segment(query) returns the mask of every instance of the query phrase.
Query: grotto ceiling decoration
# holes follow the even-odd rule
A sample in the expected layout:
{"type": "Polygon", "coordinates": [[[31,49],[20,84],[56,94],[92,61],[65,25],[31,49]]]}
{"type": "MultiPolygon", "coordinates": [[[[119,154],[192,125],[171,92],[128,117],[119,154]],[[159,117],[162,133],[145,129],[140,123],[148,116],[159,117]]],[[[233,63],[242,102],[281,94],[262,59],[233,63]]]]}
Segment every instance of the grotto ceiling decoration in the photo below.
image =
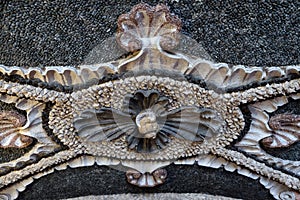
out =
{"type": "Polygon", "coordinates": [[[207,167],[220,168],[259,180],[276,199],[300,199],[300,162],[276,157],[267,152],[272,149],[288,148],[300,139],[300,113],[279,112],[281,108],[289,103],[300,99],[300,66],[262,67],[231,66],[223,63],[213,63],[204,59],[179,52],[176,48],[180,42],[181,21],[170,13],[167,7],[163,5],[152,7],[145,4],[138,4],[129,13],[119,16],[116,40],[118,45],[127,51],[127,56],[107,63],[74,67],[51,67],[44,69],[0,66],[0,102],[13,109],[2,109],[0,113],[0,148],[4,151],[11,148],[24,150],[19,157],[0,163],[0,193],[2,199],[14,199],[34,180],[58,170],[63,170],[69,167],[82,167],[97,164],[123,169],[128,182],[139,187],[153,187],[163,183],[168,177],[164,167],[173,164],[187,165],[196,164],[207,167]]]}

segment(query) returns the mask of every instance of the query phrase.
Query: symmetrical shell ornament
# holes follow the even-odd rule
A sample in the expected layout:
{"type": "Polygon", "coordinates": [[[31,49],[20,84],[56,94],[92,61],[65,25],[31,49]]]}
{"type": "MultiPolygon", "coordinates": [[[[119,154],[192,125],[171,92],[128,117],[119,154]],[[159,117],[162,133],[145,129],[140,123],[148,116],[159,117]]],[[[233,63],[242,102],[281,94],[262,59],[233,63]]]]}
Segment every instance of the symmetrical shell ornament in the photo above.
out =
{"type": "Polygon", "coordinates": [[[74,125],[78,133],[78,136],[88,142],[112,141],[117,139],[126,134],[126,141],[129,149],[134,149],[140,153],[149,153],[157,151],[164,148],[170,141],[172,137],[193,142],[199,142],[204,140],[204,138],[209,138],[216,134],[221,126],[222,122],[215,111],[209,108],[183,107],[169,111],[166,109],[169,103],[169,99],[165,97],[161,97],[157,91],[153,90],[137,90],[133,95],[129,94],[125,96],[123,105],[127,106],[120,111],[112,108],[107,108],[103,107],[98,110],[86,110],[82,112],[78,119],[75,118],[74,125]]]}
{"type": "Polygon", "coordinates": [[[167,172],[163,167],[172,164],[194,164],[215,168],[222,167],[229,171],[236,171],[241,174],[260,181],[276,199],[299,199],[300,183],[300,162],[288,160],[271,155],[268,149],[288,147],[300,140],[300,113],[292,112],[281,112],[281,107],[300,99],[300,66],[289,66],[264,68],[239,66],[229,66],[225,64],[215,64],[197,57],[178,52],[175,47],[180,41],[181,22],[177,17],[170,14],[168,8],[162,4],[152,8],[145,4],[139,4],[133,8],[129,14],[121,15],[118,21],[117,43],[131,54],[125,58],[103,64],[87,65],[75,67],[56,67],[41,69],[30,69],[0,66],[0,98],[1,104],[12,107],[13,111],[2,109],[0,113],[0,148],[27,148],[27,153],[20,157],[0,164],[0,179],[1,199],[15,199],[32,181],[53,171],[65,169],[67,166],[78,167],[95,165],[120,166],[127,170],[126,175],[128,182],[139,187],[153,187],[168,181],[167,172]]]}

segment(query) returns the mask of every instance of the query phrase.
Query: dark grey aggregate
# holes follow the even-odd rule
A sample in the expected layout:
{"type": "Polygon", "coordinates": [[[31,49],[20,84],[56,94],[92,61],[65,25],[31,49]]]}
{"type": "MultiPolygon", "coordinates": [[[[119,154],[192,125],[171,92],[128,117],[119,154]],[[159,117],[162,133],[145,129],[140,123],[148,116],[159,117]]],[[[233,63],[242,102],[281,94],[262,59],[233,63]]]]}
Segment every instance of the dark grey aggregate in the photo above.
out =
{"type": "MultiPolygon", "coordinates": [[[[184,0],[179,2],[173,1],[144,1],[154,5],[159,2],[167,4],[173,13],[179,16],[183,22],[183,33],[199,42],[214,61],[238,64],[265,66],[300,64],[299,48],[300,12],[300,1],[294,1],[239,1],[192,1],[184,0]]],[[[5,65],[30,66],[73,65],[82,64],[92,49],[101,43],[103,39],[113,36],[116,30],[116,20],[119,15],[128,11],[140,1],[69,1],[65,0],[49,1],[4,1],[0,2],[1,14],[0,55],[0,63],[5,65]]]]}
{"type": "Polygon", "coordinates": [[[128,184],[122,171],[117,171],[111,168],[107,167],[94,166],[82,168],[77,168],[73,169],[69,168],[63,171],[58,171],[52,174],[37,180],[26,188],[28,189],[21,193],[18,199],[22,200],[55,199],[70,198],[80,196],[108,194],[137,193],[164,193],[168,192],[175,193],[202,193],[227,196],[247,200],[268,200],[273,199],[265,188],[258,181],[239,175],[235,172],[228,172],[223,169],[212,169],[195,165],[189,166],[172,165],[165,168],[168,170],[168,178],[164,184],[153,188],[139,188],[132,185],[128,184]]]}

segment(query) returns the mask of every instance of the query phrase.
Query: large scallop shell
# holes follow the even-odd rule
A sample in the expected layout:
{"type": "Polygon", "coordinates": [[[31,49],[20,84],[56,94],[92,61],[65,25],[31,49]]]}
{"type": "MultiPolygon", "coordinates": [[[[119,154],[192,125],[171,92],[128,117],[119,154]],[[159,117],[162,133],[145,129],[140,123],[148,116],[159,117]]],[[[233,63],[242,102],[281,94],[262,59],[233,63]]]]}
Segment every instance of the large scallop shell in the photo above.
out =
{"type": "Polygon", "coordinates": [[[21,114],[15,111],[10,111],[2,110],[4,111],[0,111],[0,147],[3,148],[13,147],[18,148],[22,148],[27,146],[32,143],[33,139],[27,136],[21,134],[19,128],[23,126],[26,122],[26,118],[21,114]]]}
{"type": "Polygon", "coordinates": [[[120,16],[118,20],[118,24],[117,41],[121,47],[128,51],[134,52],[143,48],[160,48],[169,50],[173,48],[178,44],[179,40],[179,33],[181,29],[181,23],[180,19],[175,16],[171,15],[167,6],[163,5],[157,5],[156,7],[152,7],[146,4],[139,4],[132,9],[128,14],[124,14],[120,16]]]}
{"type": "Polygon", "coordinates": [[[273,134],[271,136],[267,137],[262,140],[262,144],[266,147],[270,148],[287,147],[300,140],[300,115],[290,114],[278,114],[276,115],[271,117],[269,121],[269,125],[272,130],[273,130],[273,134]]]}

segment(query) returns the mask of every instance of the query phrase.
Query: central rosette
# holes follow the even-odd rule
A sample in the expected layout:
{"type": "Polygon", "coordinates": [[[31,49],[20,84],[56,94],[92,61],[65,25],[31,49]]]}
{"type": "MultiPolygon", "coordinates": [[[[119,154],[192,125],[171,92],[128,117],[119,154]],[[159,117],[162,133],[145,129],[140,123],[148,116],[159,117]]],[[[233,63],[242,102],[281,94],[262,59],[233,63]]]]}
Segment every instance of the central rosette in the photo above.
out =
{"type": "Polygon", "coordinates": [[[125,95],[122,108],[118,109],[110,107],[103,107],[98,110],[86,110],[82,111],[80,116],[75,119],[74,125],[80,138],[87,142],[100,142],[105,140],[113,142],[122,137],[126,137],[127,148],[142,153],[148,153],[157,151],[167,146],[172,140],[172,138],[177,138],[194,142],[201,142],[206,138],[210,138],[217,134],[222,124],[222,121],[217,112],[209,108],[201,108],[194,106],[186,106],[178,108],[173,108],[170,102],[174,100],[161,94],[156,90],[139,90],[132,94],[125,95]]]}

